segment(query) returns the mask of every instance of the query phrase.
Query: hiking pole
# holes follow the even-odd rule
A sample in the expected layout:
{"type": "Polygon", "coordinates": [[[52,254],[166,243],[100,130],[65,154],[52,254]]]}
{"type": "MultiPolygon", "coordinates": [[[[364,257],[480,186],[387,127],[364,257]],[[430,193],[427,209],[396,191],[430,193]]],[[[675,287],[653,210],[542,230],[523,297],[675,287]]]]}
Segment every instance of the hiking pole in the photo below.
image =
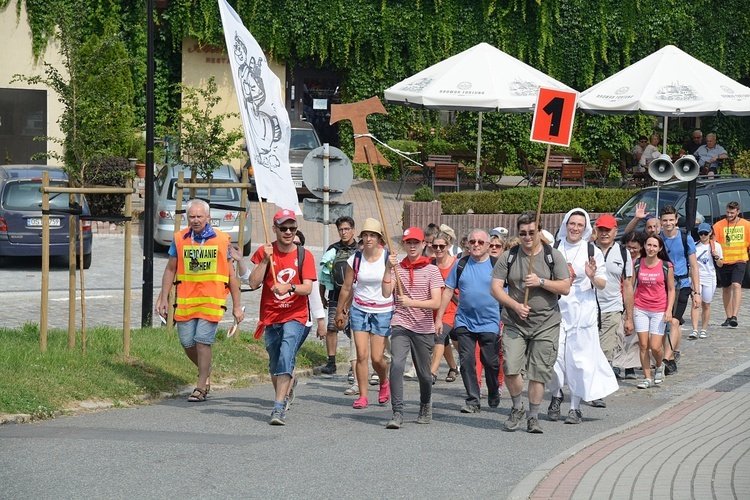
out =
{"type": "MultiPolygon", "coordinates": [[[[529,273],[533,273],[533,266],[536,248],[540,241],[541,236],[540,223],[540,217],[542,208],[543,198],[547,175],[549,158],[551,149],[551,144],[548,144],[546,154],[539,197],[538,206],[536,214],[534,242],[529,262],[529,273]]],[[[528,306],[529,288],[526,286],[524,298],[524,306],[528,306]]]]}
{"type": "MultiPolygon", "coordinates": [[[[364,148],[365,154],[373,183],[375,193],[383,228],[384,230],[386,241],[389,249],[391,245],[391,240],[389,235],[388,226],[385,219],[383,207],[373,166],[371,161],[368,147],[365,144],[364,148]]],[[[394,272],[397,290],[399,295],[403,295],[401,283],[399,279],[398,272],[394,272]]]]}

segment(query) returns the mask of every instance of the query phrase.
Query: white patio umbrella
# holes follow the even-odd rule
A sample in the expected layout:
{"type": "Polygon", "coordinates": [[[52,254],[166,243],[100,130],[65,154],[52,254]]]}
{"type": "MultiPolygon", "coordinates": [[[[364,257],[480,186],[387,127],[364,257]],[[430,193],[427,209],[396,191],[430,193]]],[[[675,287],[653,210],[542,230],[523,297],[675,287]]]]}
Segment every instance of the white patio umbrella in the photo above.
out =
{"type": "Polygon", "coordinates": [[[388,103],[435,110],[479,111],[476,169],[477,181],[475,188],[479,190],[482,112],[491,111],[517,113],[532,112],[536,101],[539,87],[543,87],[576,92],[571,88],[487,43],[481,43],[425,69],[385,90],[385,98],[388,103]]]}

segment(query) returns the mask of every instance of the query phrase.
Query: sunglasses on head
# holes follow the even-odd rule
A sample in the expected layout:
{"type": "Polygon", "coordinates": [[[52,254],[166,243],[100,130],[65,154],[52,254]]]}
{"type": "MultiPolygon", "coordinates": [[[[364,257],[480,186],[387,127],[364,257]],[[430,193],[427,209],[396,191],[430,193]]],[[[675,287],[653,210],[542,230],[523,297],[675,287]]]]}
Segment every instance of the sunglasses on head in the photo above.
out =
{"type": "Polygon", "coordinates": [[[468,243],[472,245],[484,245],[486,242],[482,240],[477,240],[473,239],[468,241],[468,243]]]}
{"type": "Polygon", "coordinates": [[[444,244],[433,244],[430,246],[434,249],[438,250],[442,250],[446,248],[448,246],[444,244]]]}
{"type": "Polygon", "coordinates": [[[530,236],[534,236],[536,232],[535,230],[532,230],[528,231],[519,231],[519,236],[522,237],[530,236]]]}
{"type": "Polygon", "coordinates": [[[292,233],[296,232],[298,228],[295,226],[277,226],[278,230],[281,232],[288,232],[292,233]]]}

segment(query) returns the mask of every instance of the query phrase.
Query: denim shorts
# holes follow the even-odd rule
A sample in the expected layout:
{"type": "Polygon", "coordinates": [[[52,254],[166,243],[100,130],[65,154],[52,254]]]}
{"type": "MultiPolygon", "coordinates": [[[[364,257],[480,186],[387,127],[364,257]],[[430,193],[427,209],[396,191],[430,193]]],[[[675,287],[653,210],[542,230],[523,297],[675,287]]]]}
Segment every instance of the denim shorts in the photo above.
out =
{"type": "Polygon", "coordinates": [[[176,324],[179,338],[181,345],[185,348],[192,348],[198,343],[208,345],[213,345],[215,341],[215,337],[218,326],[218,322],[213,322],[200,318],[195,318],[185,321],[178,321],[176,324]]]}
{"type": "Polygon", "coordinates": [[[298,321],[293,320],[285,323],[279,323],[265,326],[265,346],[269,356],[269,373],[274,376],[285,374],[292,375],[294,369],[296,353],[297,349],[306,327],[298,321]]]}
{"type": "Polygon", "coordinates": [[[392,310],[379,313],[370,313],[364,312],[352,306],[350,310],[350,317],[351,327],[353,331],[359,331],[368,332],[380,336],[387,337],[391,335],[391,329],[390,324],[393,314],[392,310]]]}

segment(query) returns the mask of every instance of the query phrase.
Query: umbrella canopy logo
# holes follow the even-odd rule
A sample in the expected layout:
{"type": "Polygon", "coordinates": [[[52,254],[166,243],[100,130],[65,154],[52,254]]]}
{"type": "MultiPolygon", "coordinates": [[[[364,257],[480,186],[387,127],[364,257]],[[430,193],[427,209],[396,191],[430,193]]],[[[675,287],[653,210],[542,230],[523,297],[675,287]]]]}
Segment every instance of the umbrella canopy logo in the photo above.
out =
{"type": "Polygon", "coordinates": [[[666,100],[671,101],[675,100],[684,101],[695,101],[700,99],[700,98],[695,89],[691,85],[681,84],[678,82],[673,82],[658,89],[655,97],[659,100],[666,100]]]}
{"type": "Polygon", "coordinates": [[[511,95],[516,96],[537,96],[539,86],[533,82],[527,81],[522,81],[517,79],[514,81],[509,83],[509,91],[511,95]]]}

